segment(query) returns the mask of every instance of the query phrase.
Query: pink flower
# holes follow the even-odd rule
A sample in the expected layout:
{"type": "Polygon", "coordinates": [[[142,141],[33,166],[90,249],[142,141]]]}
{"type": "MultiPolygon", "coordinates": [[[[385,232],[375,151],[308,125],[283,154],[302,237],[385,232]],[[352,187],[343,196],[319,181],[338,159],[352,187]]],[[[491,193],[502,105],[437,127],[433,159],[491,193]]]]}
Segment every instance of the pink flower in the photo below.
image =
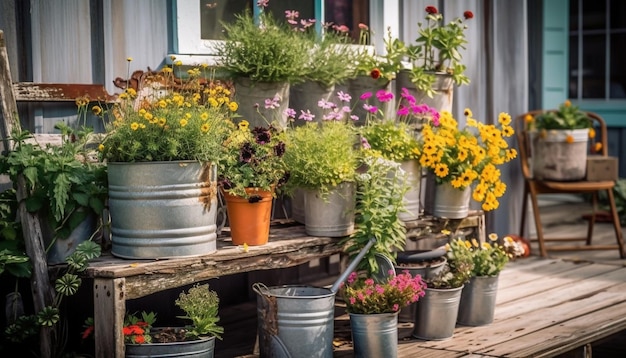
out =
{"type": "Polygon", "coordinates": [[[338,97],[341,101],[346,102],[351,102],[349,101],[353,98],[348,94],[343,92],[344,91],[339,91],[337,94],[338,97]]]}
{"type": "Polygon", "coordinates": [[[300,116],[297,118],[307,121],[311,121],[316,117],[309,111],[311,110],[306,110],[306,112],[302,110],[299,112],[301,112],[300,116]]]}
{"type": "Polygon", "coordinates": [[[335,107],[336,106],[335,104],[324,99],[320,99],[317,104],[318,106],[319,107],[323,109],[330,109],[335,107]]]}
{"type": "Polygon", "coordinates": [[[371,113],[377,113],[378,109],[376,106],[373,106],[368,104],[364,104],[363,107],[365,110],[371,113]]]}
{"type": "Polygon", "coordinates": [[[290,118],[295,118],[296,114],[296,112],[295,110],[291,108],[287,108],[284,112],[284,115],[290,118]]]}
{"type": "Polygon", "coordinates": [[[376,96],[380,102],[388,102],[392,100],[393,98],[394,97],[392,92],[389,92],[385,90],[379,90],[378,92],[377,90],[376,96]]]}
{"type": "Polygon", "coordinates": [[[400,116],[405,116],[409,114],[409,109],[406,107],[401,105],[397,112],[397,115],[400,116]]]}
{"type": "Polygon", "coordinates": [[[299,12],[295,10],[286,10],[285,13],[285,17],[288,19],[295,19],[299,17],[299,12]]]}
{"type": "Polygon", "coordinates": [[[258,0],[257,3],[257,7],[264,8],[266,8],[268,5],[269,4],[269,0],[258,0]]]}
{"type": "Polygon", "coordinates": [[[360,100],[366,100],[372,97],[372,92],[367,92],[363,93],[360,97],[360,100]]]}

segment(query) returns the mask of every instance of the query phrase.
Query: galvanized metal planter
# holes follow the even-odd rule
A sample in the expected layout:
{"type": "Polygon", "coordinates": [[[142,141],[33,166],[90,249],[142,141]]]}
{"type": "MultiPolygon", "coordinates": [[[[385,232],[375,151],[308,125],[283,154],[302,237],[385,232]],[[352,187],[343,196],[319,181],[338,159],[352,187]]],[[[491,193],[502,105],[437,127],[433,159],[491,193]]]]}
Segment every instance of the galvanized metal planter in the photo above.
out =
{"type": "Polygon", "coordinates": [[[398,218],[403,221],[408,221],[417,220],[420,216],[420,200],[421,190],[422,168],[416,158],[411,160],[403,161],[400,166],[408,175],[408,184],[410,187],[403,197],[403,202],[407,212],[402,212],[398,214],[398,218]]]}
{"type": "Polygon", "coordinates": [[[584,129],[564,130],[549,130],[545,133],[539,132],[530,132],[531,140],[532,171],[535,178],[540,179],[563,181],[579,180],[584,178],[586,174],[586,164],[589,136],[589,129],[585,128],[584,129]],[[571,136],[572,143],[566,141],[568,136],[571,136]]]}
{"type": "Polygon", "coordinates": [[[298,285],[270,287],[258,283],[252,286],[257,294],[257,305],[260,357],[275,358],[295,358],[299,357],[324,358],[333,358],[334,315],[335,293],[326,288],[298,285]]]}
{"type": "Polygon", "coordinates": [[[326,199],[318,192],[320,191],[307,189],[305,192],[305,230],[308,235],[315,236],[341,237],[354,233],[355,219],[356,191],[356,184],[353,182],[344,182],[331,189],[330,193],[326,199]]]}
{"type": "Polygon", "coordinates": [[[397,357],[398,353],[398,313],[362,314],[349,313],[354,354],[354,358],[376,358],[380,357],[391,358],[397,357]]]}
{"type": "Polygon", "coordinates": [[[111,219],[112,254],[119,257],[133,259],[150,259],[194,256],[216,252],[217,228],[216,224],[217,208],[217,196],[216,167],[210,164],[191,161],[174,161],[167,162],[108,163],[109,195],[109,204],[111,219]]]}
{"type": "Polygon", "coordinates": [[[456,324],[461,294],[463,287],[449,289],[441,289],[427,288],[424,296],[417,301],[416,313],[413,333],[413,337],[426,340],[442,340],[452,338],[456,324]]]}
{"type": "Polygon", "coordinates": [[[161,343],[137,344],[125,344],[125,358],[147,358],[174,357],[197,358],[213,358],[215,349],[215,337],[201,337],[195,340],[177,342],[161,343]]]}
{"type": "Polygon", "coordinates": [[[438,217],[452,219],[461,219],[467,217],[469,214],[469,204],[471,196],[471,187],[469,186],[462,190],[456,189],[450,183],[446,182],[435,186],[435,195],[433,212],[433,216],[438,217]]]}
{"type": "Polygon", "coordinates": [[[457,323],[468,326],[479,326],[491,324],[493,322],[496,303],[496,296],[498,287],[499,275],[497,276],[486,276],[472,277],[468,283],[464,287],[462,291],[457,323]]]}

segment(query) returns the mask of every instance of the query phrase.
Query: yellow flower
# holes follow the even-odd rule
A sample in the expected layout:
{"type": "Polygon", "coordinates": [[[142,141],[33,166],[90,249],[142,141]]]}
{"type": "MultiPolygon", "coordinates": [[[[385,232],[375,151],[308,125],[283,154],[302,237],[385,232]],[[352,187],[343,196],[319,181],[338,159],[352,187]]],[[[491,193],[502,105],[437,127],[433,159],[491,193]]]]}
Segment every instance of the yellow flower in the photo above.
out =
{"type": "Polygon", "coordinates": [[[207,123],[203,123],[201,127],[201,131],[204,133],[209,132],[207,131],[211,128],[210,127],[207,123]]]}
{"type": "Polygon", "coordinates": [[[129,62],[133,61],[133,58],[132,57],[128,57],[127,56],[126,61],[129,62]]]}
{"type": "Polygon", "coordinates": [[[105,148],[106,147],[102,144],[99,144],[98,149],[100,152],[103,152],[105,148]]]}
{"type": "Polygon", "coordinates": [[[491,241],[495,241],[499,238],[498,237],[497,233],[490,233],[488,236],[488,237],[491,241]]]}
{"type": "Polygon", "coordinates": [[[237,103],[233,101],[228,104],[229,109],[233,112],[236,112],[238,108],[238,104],[237,103]]]}
{"type": "Polygon", "coordinates": [[[249,126],[249,122],[245,120],[242,120],[238,125],[239,130],[244,131],[248,130],[249,126]]]}
{"type": "Polygon", "coordinates": [[[589,128],[589,132],[588,134],[591,139],[595,138],[596,134],[596,132],[594,128],[589,128]]]}
{"type": "Polygon", "coordinates": [[[440,164],[437,164],[435,169],[435,173],[438,177],[442,178],[448,175],[449,170],[447,165],[443,163],[438,163],[440,164]]]}
{"type": "Polygon", "coordinates": [[[135,131],[139,128],[139,124],[137,122],[133,122],[132,124],[131,122],[130,128],[134,131],[135,131]]]}
{"type": "Polygon", "coordinates": [[[101,107],[96,105],[92,107],[92,113],[97,116],[100,116],[98,115],[102,114],[102,109],[101,107]]]}
{"type": "Polygon", "coordinates": [[[508,113],[504,112],[501,112],[498,117],[498,121],[501,125],[505,126],[509,126],[511,122],[511,117],[508,113]]]}
{"type": "Polygon", "coordinates": [[[188,123],[188,120],[184,118],[179,121],[179,122],[181,126],[181,127],[185,127],[188,123]]]}
{"type": "Polygon", "coordinates": [[[469,118],[473,117],[473,114],[470,108],[465,108],[464,111],[464,116],[469,117],[469,118]]]}

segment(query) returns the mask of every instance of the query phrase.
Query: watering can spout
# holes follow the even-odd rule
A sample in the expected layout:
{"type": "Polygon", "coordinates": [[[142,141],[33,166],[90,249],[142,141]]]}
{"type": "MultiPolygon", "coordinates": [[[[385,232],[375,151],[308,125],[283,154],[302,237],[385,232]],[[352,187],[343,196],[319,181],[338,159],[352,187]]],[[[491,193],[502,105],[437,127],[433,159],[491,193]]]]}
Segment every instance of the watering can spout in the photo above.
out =
{"type": "Polygon", "coordinates": [[[354,271],[359,263],[376,241],[376,240],[373,236],[364,247],[348,266],[346,269],[335,282],[330,289],[335,294],[338,290],[340,285],[345,281],[352,271],[354,271]]]}

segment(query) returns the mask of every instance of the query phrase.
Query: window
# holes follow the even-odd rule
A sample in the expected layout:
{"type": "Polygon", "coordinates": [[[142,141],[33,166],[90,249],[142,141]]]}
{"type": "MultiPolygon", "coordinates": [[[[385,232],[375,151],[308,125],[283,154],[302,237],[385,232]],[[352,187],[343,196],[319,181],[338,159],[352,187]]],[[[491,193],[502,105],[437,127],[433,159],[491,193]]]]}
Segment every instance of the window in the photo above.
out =
{"type": "Polygon", "coordinates": [[[626,99],[626,55],[623,48],[626,43],[626,3],[622,0],[570,0],[569,49],[569,97],[576,99],[626,99]]]}
{"type": "MultiPolygon", "coordinates": [[[[235,15],[247,10],[254,11],[256,4],[256,0],[177,0],[175,6],[175,30],[174,49],[177,54],[198,55],[209,55],[214,53],[214,41],[223,39],[222,33],[223,29],[222,22],[231,22],[235,19],[235,15]]],[[[345,25],[352,29],[352,36],[357,40],[359,34],[358,23],[364,23],[370,26],[370,0],[270,0],[268,8],[276,18],[283,18],[285,10],[298,10],[301,18],[317,18],[318,30],[322,23],[330,22],[340,25],[345,25]]],[[[378,4],[382,4],[383,0],[374,0],[378,4]]]]}

